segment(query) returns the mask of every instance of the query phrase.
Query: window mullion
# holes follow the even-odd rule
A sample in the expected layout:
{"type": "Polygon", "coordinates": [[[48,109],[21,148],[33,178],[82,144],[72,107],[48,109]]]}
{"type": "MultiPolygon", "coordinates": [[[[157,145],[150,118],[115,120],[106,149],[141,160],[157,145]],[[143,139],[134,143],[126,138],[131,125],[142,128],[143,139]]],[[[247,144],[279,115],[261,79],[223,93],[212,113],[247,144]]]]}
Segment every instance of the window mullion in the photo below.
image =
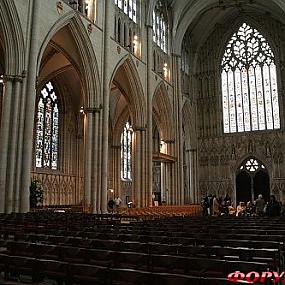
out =
{"type": "Polygon", "coordinates": [[[274,112],[273,97],[272,83],[271,70],[270,66],[268,65],[269,72],[270,86],[270,97],[271,101],[272,117],[273,129],[275,129],[275,125],[274,112]]]}
{"type": "Polygon", "coordinates": [[[243,83],[242,78],[242,71],[240,68],[240,86],[241,84],[240,89],[241,94],[242,110],[242,116],[243,128],[245,132],[246,127],[245,124],[244,111],[245,113],[243,98],[243,90],[242,81],[243,83]]]}
{"type": "Polygon", "coordinates": [[[227,70],[227,96],[228,106],[228,110],[229,126],[229,133],[231,133],[231,124],[230,109],[230,98],[229,94],[230,96],[229,89],[229,81],[228,76],[229,78],[228,72],[227,70]]]}
{"type": "Polygon", "coordinates": [[[50,156],[49,167],[52,168],[52,162],[53,158],[52,160],[53,150],[53,123],[54,123],[53,121],[54,117],[53,119],[54,113],[53,115],[54,111],[53,113],[54,109],[54,103],[52,102],[53,100],[51,99],[51,107],[52,105],[51,114],[51,128],[50,143],[50,156]]]}
{"type": "Polygon", "coordinates": [[[234,105],[235,110],[235,114],[236,128],[237,133],[238,131],[238,116],[237,101],[236,86],[235,70],[235,69],[232,70],[233,74],[233,81],[234,87],[233,85],[234,95],[234,101],[235,107],[234,105]]]}
{"type": "MultiPolygon", "coordinates": [[[[266,105],[265,96],[265,92],[264,77],[264,65],[259,66],[261,67],[262,84],[263,94],[262,92],[263,100],[263,109],[264,115],[265,125],[265,129],[268,129],[267,120],[267,114],[266,109],[267,109],[266,105]]],[[[272,97],[271,95],[270,97],[272,97]]]]}
{"type": "Polygon", "coordinates": [[[42,96],[44,105],[43,120],[43,137],[42,152],[42,162],[41,167],[44,167],[44,163],[45,151],[45,144],[46,138],[45,140],[46,128],[46,103],[47,105],[46,98],[45,100],[42,96]]]}
{"type": "Polygon", "coordinates": [[[249,78],[249,64],[246,69],[247,73],[248,89],[248,96],[249,106],[249,110],[250,126],[250,131],[253,131],[253,124],[252,119],[253,121],[252,112],[251,96],[251,90],[249,78]]]}
{"type": "Polygon", "coordinates": [[[257,120],[258,130],[260,130],[260,124],[259,111],[259,107],[257,95],[257,87],[256,72],[256,67],[254,67],[254,74],[255,90],[256,90],[255,95],[256,108],[257,112],[257,120]]]}

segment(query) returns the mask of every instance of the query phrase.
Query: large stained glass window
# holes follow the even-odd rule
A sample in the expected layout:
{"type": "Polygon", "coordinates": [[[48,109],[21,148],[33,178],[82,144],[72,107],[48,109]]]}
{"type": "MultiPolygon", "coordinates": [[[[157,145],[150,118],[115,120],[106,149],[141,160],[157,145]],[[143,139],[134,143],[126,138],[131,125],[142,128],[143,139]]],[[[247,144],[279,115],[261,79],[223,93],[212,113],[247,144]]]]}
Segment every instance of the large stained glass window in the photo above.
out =
{"type": "Polygon", "coordinates": [[[162,1],[158,1],[153,12],[153,40],[166,54],[167,50],[167,44],[168,32],[167,19],[166,15],[167,15],[165,8],[162,1]]]}
{"type": "Polygon", "coordinates": [[[131,126],[129,122],[127,122],[124,127],[121,137],[121,178],[125,180],[131,180],[132,165],[131,161],[132,153],[132,130],[131,126]]]}
{"type": "Polygon", "coordinates": [[[123,11],[132,21],[136,23],[137,21],[137,0],[114,0],[115,5],[123,11]]]}
{"type": "Polygon", "coordinates": [[[258,31],[244,22],[237,32],[233,35],[226,48],[221,66],[222,70],[221,74],[222,88],[223,114],[223,124],[225,133],[230,133],[260,130],[271,130],[280,128],[280,121],[278,95],[276,66],[274,55],[269,45],[265,39],[258,31]]]}
{"type": "Polygon", "coordinates": [[[59,114],[58,99],[53,86],[51,82],[48,82],[40,92],[39,100],[37,106],[37,112],[36,135],[36,167],[45,168],[49,168],[55,170],[58,168],[58,152],[59,130],[59,114]]]}

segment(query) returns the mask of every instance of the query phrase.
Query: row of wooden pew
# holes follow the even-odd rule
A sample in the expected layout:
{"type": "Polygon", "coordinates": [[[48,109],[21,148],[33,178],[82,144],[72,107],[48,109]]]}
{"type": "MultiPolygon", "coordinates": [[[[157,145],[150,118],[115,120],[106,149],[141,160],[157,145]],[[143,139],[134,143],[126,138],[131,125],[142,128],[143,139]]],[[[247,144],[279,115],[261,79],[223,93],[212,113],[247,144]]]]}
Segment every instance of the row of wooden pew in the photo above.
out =
{"type": "Polygon", "coordinates": [[[178,216],[172,217],[165,217],[126,224],[108,220],[98,223],[96,218],[91,215],[79,214],[64,214],[57,213],[48,217],[37,214],[33,215],[0,216],[0,269],[3,282],[28,282],[36,284],[89,284],[158,284],[162,283],[167,284],[232,284],[227,281],[227,274],[238,270],[244,272],[254,271],[261,272],[271,270],[282,272],[284,268],[284,239],[285,233],[284,226],[285,222],[282,218],[274,219],[263,218],[193,217],[178,216]]]}

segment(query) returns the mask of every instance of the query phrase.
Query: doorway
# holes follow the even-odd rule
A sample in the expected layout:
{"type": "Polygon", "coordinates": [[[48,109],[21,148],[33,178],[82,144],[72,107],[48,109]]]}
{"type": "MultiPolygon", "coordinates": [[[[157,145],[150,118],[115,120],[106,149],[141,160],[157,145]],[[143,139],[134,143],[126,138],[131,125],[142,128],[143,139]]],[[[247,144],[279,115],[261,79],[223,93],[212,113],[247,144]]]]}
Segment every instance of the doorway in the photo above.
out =
{"type": "Polygon", "coordinates": [[[269,201],[270,193],[270,182],[268,172],[265,167],[260,161],[255,158],[251,157],[251,158],[246,159],[238,169],[236,177],[236,200],[237,204],[242,201],[246,203],[249,201],[253,201],[257,199],[259,194],[263,194],[262,195],[265,201],[269,201]]]}

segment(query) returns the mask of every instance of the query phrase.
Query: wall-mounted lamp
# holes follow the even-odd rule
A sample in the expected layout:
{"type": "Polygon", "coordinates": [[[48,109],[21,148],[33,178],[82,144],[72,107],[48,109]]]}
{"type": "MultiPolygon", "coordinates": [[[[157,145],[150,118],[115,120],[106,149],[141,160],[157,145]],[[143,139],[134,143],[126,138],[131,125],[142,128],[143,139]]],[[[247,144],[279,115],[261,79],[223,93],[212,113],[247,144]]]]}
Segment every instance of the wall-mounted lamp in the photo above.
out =
{"type": "Polygon", "coordinates": [[[168,77],[168,66],[166,62],[164,63],[163,72],[164,78],[167,79],[168,77]]]}
{"type": "Polygon", "coordinates": [[[1,75],[0,78],[0,84],[3,84],[4,80],[3,79],[3,75],[1,75]]]}
{"type": "Polygon", "coordinates": [[[140,55],[140,45],[139,40],[137,35],[134,35],[133,42],[134,49],[134,53],[138,58],[140,55]]]}
{"type": "Polygon", "coordinates": [[[79,113],[80,112],[82,114],[84,114],[84,107],[82,106],[81,105],[79,113]]]}

